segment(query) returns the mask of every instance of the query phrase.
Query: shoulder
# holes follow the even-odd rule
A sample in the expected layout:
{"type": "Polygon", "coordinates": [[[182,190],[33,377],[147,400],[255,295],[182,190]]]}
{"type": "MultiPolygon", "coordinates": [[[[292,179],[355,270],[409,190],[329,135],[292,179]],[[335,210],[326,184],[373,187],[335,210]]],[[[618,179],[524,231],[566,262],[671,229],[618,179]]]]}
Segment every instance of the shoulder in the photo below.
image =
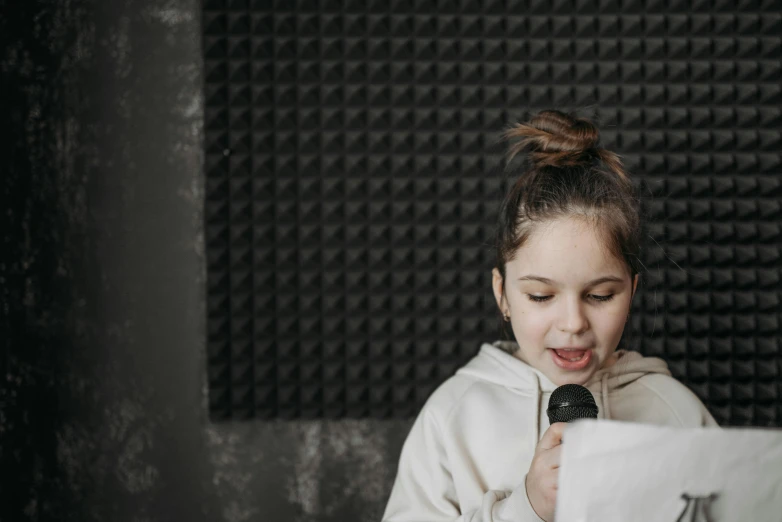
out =
{"type": "Polygon", "coordinates": [[[424,403],[421,411],[421,415],[428,415],[439,423],[443,425],[455,407],[463,398],[479,381],[459,374],[456,374],[449,377],[435,388],[424,403]]]}
{"type": "Polygon", "coordinates": [[[470,416],[489,415],[507,400],[508,391],[505,387],[470,376],[457,373],[451,376],[434,389],[424,404],[421,410],[421,415],[436,421],[439,426],[445,427],[462,418],[467,411],[470,416]]]}
{"type": "Polygon", "coordinates": [[[708,411],[698,396],[683,383],[673,377],[663,374],[656,373],[644,375],[635,382],[642,387],[654,398],[661,408],[667,409],[672,418],[672,423],[684,427],[698,427],[706,425],[713,421],[708,411]]]}

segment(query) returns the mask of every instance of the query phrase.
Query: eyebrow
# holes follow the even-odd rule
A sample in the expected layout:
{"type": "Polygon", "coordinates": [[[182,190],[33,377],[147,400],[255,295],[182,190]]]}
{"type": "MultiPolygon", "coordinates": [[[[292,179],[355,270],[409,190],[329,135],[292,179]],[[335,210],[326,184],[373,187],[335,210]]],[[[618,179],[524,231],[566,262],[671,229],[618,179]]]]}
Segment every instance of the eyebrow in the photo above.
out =
{"type": "MultiPolygon", "coordinates": [[[[551,279],[540,276],[534,275],[527,275],[517,279],[520,281],[537,281],[554,286],[559,286],[559,284],[551,279]]],[[[621,283],[624,281],[618,277],[612,276],[604,276],[591,281],[586,286],[594,286],[601,283],[608,282],[616,282],[621,283]]]]}

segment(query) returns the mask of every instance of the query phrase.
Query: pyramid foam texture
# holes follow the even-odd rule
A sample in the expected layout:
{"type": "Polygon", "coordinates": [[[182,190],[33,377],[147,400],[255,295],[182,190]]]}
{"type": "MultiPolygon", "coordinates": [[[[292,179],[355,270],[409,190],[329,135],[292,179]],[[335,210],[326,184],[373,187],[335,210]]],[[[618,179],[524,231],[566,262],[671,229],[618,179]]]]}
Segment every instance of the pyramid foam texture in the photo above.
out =
{"type": "Polygon", "coordinates": [[[531,109],[594,106],[604,145],[620,153],[643,193],[652,239],[644,254],[644,280],[634,301],[631,323],[638,335],[630,348],[666,360],[675,376],[696,392],[721,424],[781,426],[780,369],[782,78],[782,14],[779,1],[706,0],[575,0],[427,1],[203,0],[206,201],[205,226],[208,273],[208,363],[210,415],[213,420],[259,418],[411,417],[436,387],[477,352],[481,343],[498,339],[497,309],[491,289],[493,224],[506,183],[497,133],[531,109]]]}

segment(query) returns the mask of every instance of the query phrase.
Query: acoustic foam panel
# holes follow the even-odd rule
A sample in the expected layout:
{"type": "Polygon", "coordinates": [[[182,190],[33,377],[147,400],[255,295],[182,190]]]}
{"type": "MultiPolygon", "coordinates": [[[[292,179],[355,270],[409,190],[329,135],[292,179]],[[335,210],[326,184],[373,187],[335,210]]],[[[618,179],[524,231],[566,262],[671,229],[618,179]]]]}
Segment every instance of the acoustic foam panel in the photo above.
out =
{"type": "Polygon", "coordinates": [[[206,119],[206,253],[208,261],[208,365],[211,419],[413,416],[436,386],[476,353],[481,342],[499,339],[496,306],[491,290],[492,241],[498,205],[507,186],[497,132],[532,109],[596,106],[604,146],[620,152],[642,191],[650,228],[643,280],[633,304],[631,348],[667,360],[675,376],[697,392],[721,424],[780,425],[780,165],[782,16],[779,1],[680,1],[260,1],[206,0],[203,5],[206,119]]]}

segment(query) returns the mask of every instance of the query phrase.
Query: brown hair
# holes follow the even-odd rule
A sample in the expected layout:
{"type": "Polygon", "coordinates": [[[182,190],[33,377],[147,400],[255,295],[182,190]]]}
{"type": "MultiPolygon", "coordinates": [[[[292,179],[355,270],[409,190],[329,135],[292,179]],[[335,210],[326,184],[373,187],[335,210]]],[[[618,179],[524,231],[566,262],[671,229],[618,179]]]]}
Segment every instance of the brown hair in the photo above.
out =
{"type": "MultiPolygon", "coordinates": [[[[501,136],[512,143],[508,150],[507,160],[509,168],[514,157],[521,152],[526,153],[526,161],[516,173],[517,178],[510,188],[500,207],[495,239],[496,266],[502,277],[505,296],[506,263],[513,259],[518,249],[525,244],[537,225],[561,218],[571,217],[580,219],[599,231],[607,252],[624,262],[632,281],[643,265],[640,260],[643,232],[638,192],[631,181],[618,155],[599,146],[599,130],[590,119],[555,110],[542,110],[526,122],[512,125],[501,136]]],[[[500,334],[503,339],[514,339],[500,310],[500,334]]]]}

